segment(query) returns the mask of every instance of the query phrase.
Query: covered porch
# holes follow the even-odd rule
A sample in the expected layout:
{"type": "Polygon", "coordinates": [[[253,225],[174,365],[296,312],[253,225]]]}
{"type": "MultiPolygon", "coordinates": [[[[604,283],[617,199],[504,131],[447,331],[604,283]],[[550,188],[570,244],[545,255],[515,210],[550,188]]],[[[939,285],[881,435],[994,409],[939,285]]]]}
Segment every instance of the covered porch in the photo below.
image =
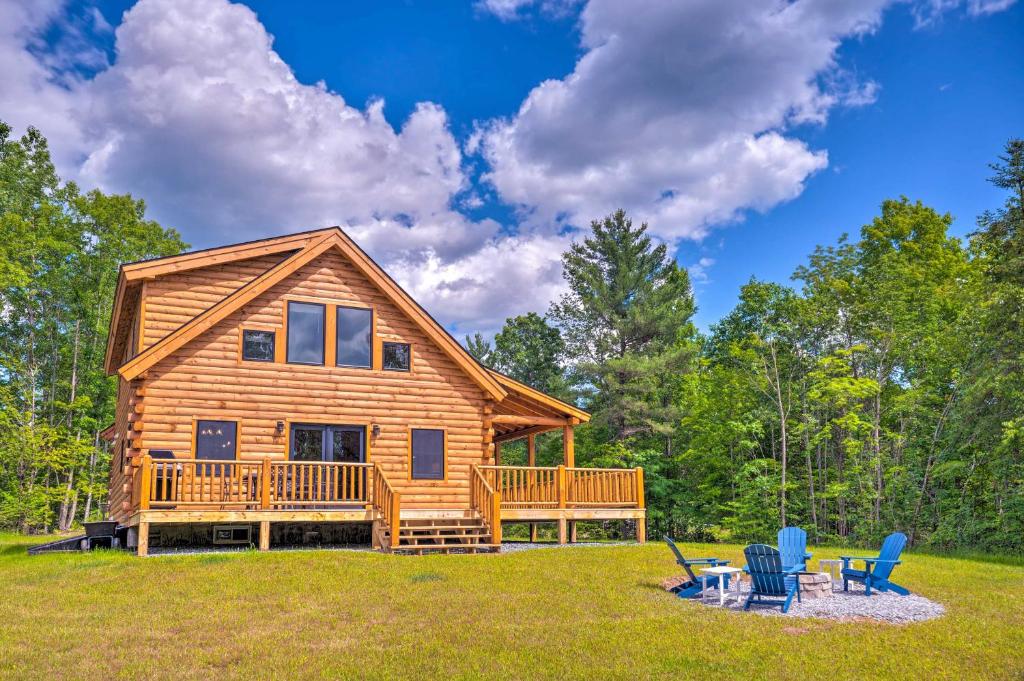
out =
{"type": "Polygon", "coordinates": [[[493,443],[493,465],[478,466],[480,477],[500,500],[500,522],[529,522],[531,543],[537,541],[537,523],[557,523],[559,543],[575,542],[577,538],[576,525],[577,521],[605,521],[612,520],[635,521],[637,540],[642,543],[646,540],[643,470],[582,468],[576,467],[574,430],[576,426],[589,420],[589,414],[506,376],[493,372],[509,394],[487,421],[488,435],[493,443]],[[562,462],[555,466],[537,466],[537,436],[556,431],[561,433],[562,462]],[[503,458],[503,447],[515,441],[526,441],[526,465],[507,465],[503,458]]]}

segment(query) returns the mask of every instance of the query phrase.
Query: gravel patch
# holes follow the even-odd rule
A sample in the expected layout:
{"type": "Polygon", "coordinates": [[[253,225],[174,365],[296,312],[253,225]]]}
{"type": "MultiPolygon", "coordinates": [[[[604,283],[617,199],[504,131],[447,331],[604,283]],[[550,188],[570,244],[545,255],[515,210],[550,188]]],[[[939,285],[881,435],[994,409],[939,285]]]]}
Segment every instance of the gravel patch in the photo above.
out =
{"type": "MultiPolygon", "coordinates": [[[[869,620],[897,624],[925,621],[942,616],[945,612],[944,606],[919,595],[914,594],[903,596],[886,592],[873,592],[870,597],[865,596],[863,585],[851,583],[849,592],[836,591],[830,596],[817,599],[807,599],[799,603],[794,599],[787,613],[783,614],[778,606],[773,607],[752,605],[749,611],[766,616],[793,618],[814,618],[844,621],[864,621],[869,620]]],[[[748,593],[744,589],[744,596],[739,603],[727,601],[724,609],[743,612],[742,605],[748,593]]],[[[712,590],[705,607],[719,607],[717,591],[712,590]]]]}

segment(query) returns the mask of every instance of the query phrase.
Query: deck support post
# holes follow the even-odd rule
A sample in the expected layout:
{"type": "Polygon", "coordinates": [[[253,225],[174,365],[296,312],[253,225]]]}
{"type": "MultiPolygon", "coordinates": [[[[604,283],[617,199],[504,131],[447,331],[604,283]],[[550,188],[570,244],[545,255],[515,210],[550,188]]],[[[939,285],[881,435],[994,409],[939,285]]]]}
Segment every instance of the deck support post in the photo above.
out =
{"type": "Polygon", "coordinates": [[[148,555],[149,533],[149,522],[142,521],[137,524],[137,556],[144,557],[148,555]]]}
{"type": "MultiPolygon", "coordinates": [[[[527,450],[528,466],[532,468],[536,466],[536,437],[534,433],[530,433],[527,437],[527,450]]],[[[529,523],[529,540],[532,544],[537,542],[537,523],[529,523]]]]}
{"type": "Polygon", "coordinates": [[[577,543],[577,521],[569,521],[569,543],[577,543]]]}
{"type": "Polygon", "coordinates": [[[261,521],[259,528],[259,551],[268,551],[270,546],[270,521],[261,521]]]}
{"type": "Polygon", "coordinates": [[[567,544],[567,523],[566,518],[562,517],[558,519],[558,544],[567,544]]]}
{"type": "Polygon", "coordinates": [[[639,544],[642,544],[646,542],[646,517],[642,518],[638,518],[636,521],[636,539],[639,544]]]}

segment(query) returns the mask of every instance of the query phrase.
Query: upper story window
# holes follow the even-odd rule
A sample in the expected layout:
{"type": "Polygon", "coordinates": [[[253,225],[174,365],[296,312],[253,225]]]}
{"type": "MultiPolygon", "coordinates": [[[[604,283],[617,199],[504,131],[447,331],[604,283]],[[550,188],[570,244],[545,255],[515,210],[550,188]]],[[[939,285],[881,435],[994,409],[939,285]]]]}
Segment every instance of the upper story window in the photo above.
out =
{"type": "Polygon", "coordinates": [[[336,333],[336,365],[342,366],[370,368],[372,360],[372,309],[337,306],[336,333]]]}
{"type": "Polygon", "coordinates": [[[272,331],[244,329],[242,343],[242,360],[270,362],[274,361],[275,353],[276,333],[272,331]]]}
{"type": "Polygon", "coordinates": [[[195,458],[210,460],[232,460],[236,459],[237,443],[237,421],[198,420],[196,426],[195,458]]]}
{"type": "Polygon", "coordinates": [[[409,371],[411,363],[411,347],[408,343],[387,342],[382,343],[382,366],[384,370],[401,371],[409,371]]]}
{"type": "Polygon", "coordinates": [[[287,311],[287,362],[292,363],[319,365],[324,365],[325,331],[325,314],[326,308],[324,304],[289,301],[287,311]]]}

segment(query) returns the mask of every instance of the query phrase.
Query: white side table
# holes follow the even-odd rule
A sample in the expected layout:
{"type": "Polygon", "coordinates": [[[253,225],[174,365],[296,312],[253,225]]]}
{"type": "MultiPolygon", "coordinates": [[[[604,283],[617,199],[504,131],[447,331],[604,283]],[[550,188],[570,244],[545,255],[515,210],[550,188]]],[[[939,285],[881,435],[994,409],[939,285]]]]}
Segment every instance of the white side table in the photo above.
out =
{"type": "Polygon", "coordinates": [[[705,568],[701,570],[704,589],[702,596],[702,601],[707,590],[707,584],[711,577],[718,577],[719,605],[724,607],[725,603],[725,590],[722,586],[722,582],[727,575],[732,576],[733,580],[736,602],[739,602],[742,594],[740,584],[739,575],[743,571],[739,568],[724,566],[705,568]]]}
{"type": "Polygon", "coordinates": [[[841,572],[843,564],[843,560],[833,559],[823,559],[819,561],[819,571],[830,575],[832,582],[832,591],[837,591],[841,576],[841,572]]]}

